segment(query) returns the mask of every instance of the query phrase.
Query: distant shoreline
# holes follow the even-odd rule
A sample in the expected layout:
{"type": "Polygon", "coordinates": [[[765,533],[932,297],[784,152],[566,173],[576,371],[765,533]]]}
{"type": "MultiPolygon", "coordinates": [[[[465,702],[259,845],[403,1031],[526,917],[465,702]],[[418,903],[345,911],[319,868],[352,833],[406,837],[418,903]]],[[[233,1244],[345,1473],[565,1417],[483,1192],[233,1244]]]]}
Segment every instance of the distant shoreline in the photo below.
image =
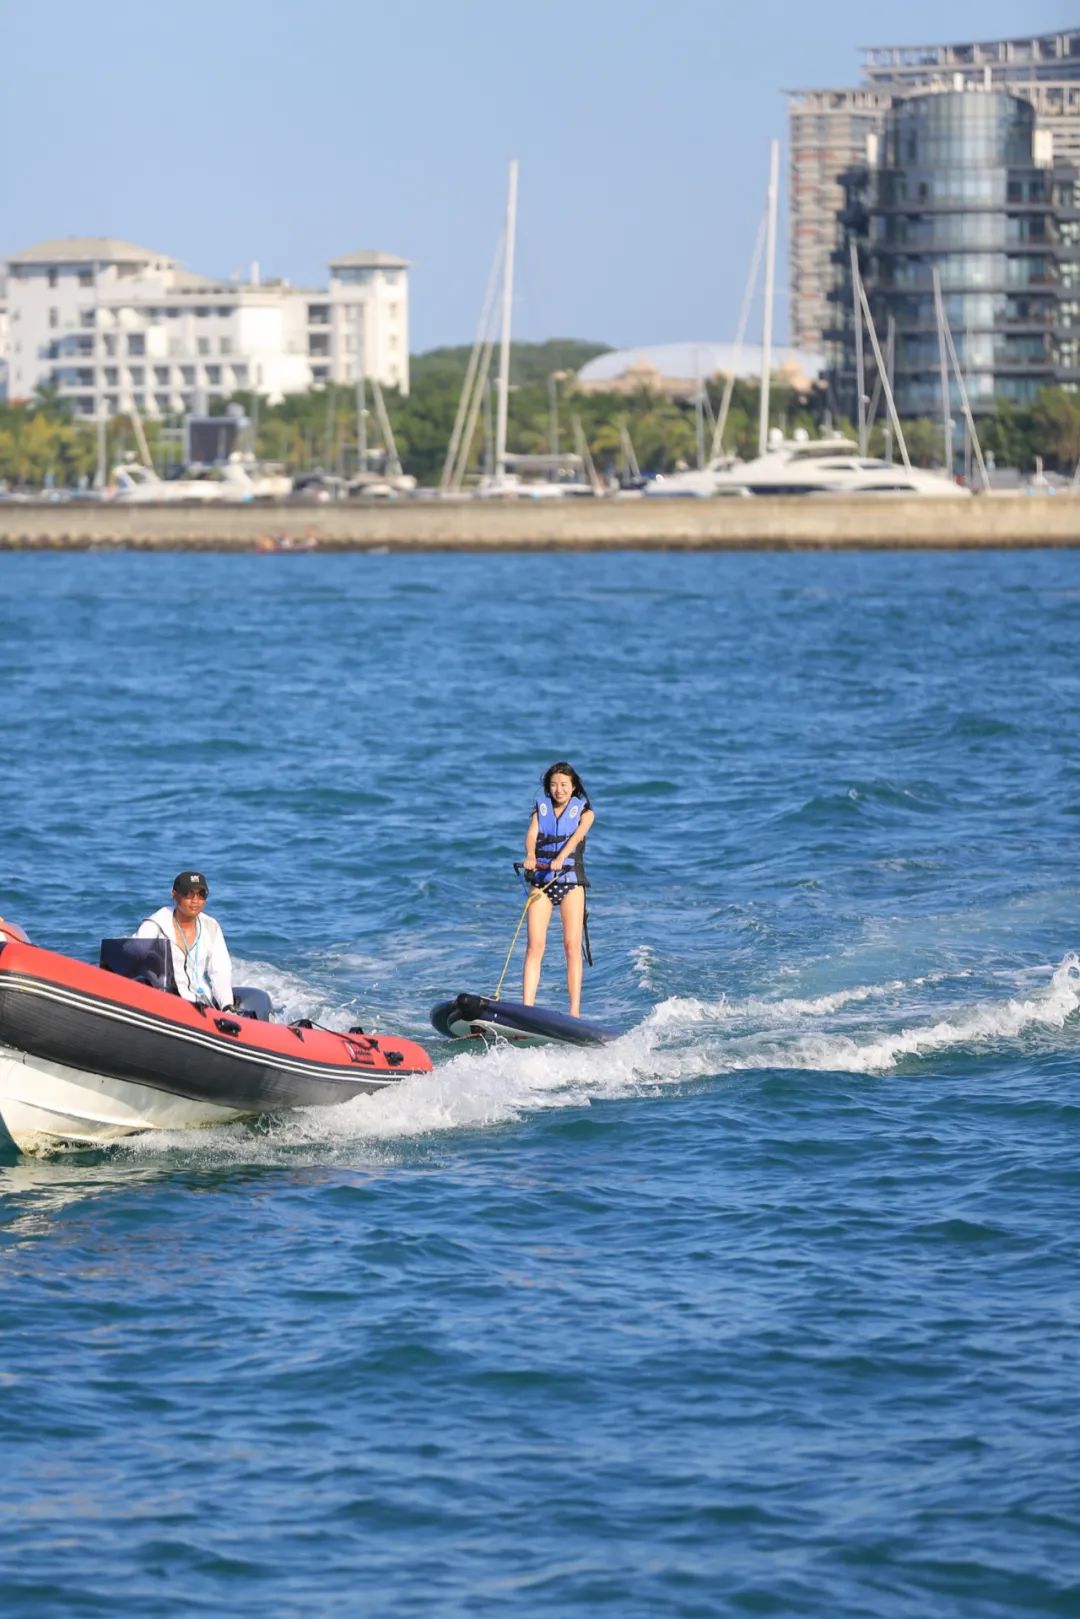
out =
{"type": "Polygon", "coordinates": [[[324,506],[129,506],[34,503],[0,505],[0,550],[153,550],[219,552],[329,551],[484,551],[683,550],[687,551],[1080,548],[1080,492],[1044,496],[980,496],[964,501],[896,496],[612,501],[422,502],[340,503],[324,506]]]}

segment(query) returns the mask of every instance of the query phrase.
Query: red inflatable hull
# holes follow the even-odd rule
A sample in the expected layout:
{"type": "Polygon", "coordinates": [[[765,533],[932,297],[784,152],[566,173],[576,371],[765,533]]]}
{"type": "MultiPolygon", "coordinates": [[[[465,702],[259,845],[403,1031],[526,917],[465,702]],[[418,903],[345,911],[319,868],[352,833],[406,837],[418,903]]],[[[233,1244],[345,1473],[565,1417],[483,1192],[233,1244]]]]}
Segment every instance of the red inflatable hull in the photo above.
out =
{"type": "Polygon", "coordinates": [[[32,945],[7,941],[0,948],[0,1110],[14,1138],[8,1103],[14,1089],[19,1103],[49,1108],[50,1073],[68,1087],[83,1077],[99,1095],[118,1096],[125,1108],[136,1093],[149,1093],[153,1112],[160,1096],[174,1101],[163,1113],[172,1122],[193,1112],[192,1122],[213,1122],[225,1113],[234,1117],[277,1112],[283,1109],[337,1104],[396,1084],[405,1077],[430,1072],[432,1060],[421,1046],[406,1039],[270,1023],[194,1005],[179,997],[32,945]]]}

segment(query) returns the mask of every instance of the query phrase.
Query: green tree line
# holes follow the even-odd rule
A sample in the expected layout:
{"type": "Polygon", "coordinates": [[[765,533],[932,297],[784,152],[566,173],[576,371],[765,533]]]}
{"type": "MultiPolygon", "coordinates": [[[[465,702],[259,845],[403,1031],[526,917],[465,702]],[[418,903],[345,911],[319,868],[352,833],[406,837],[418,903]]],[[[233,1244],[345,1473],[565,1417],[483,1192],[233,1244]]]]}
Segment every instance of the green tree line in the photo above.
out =
{"type": "MultiPolygon", "coordinates": [[[[601,474],[619,469],[627,434],[643,471],[665,472],[697,460],[697,426],[694,401],[673,401],[654,393],[578,392],[574,373],[605,347],[571,340],[516,345],[512,354],[508,446],[518,453],[548,452],[557,420],[560,449],[572,449],[579,430],[601,474]]],[[[355,388],[331,384],[271,405],[245,392],[213,405],[216,413],[238,404],[254,423],[255,454],[294,473],[315,468],[348,476],[357,466],[358,432],[355,388]]],[[[93,478],[99,453],[96,428],[71,419],[70,410],[45,388],[34,401],[0,406],[0,480],[13,487],[74,486],[93,478]]],[[[387,389],[384,398],[402,466],[424,485],[439,482],[468,364],[468,349],[444,347],[412,358],[409,396],[387,389]]],[[[993,413],[978,419],[981,446],[999,465],[1031,471],[1040,456],[1047,468],[1070,476],[1080,459],[1080,395],[1051,388],[1026,408],[999,401],[993,413]]],[[[771,387],[770,422],[790,433],[801,427],[813,435],[827,426],[854,436],[850,422],[828,416],[825,391],[816,387],[802,393],[776,378],[771,387]]],[[[757,383],[739,380],[734,386],[724,439],[724,450],[745,457],[757,452],[759,391],[757,383]]],[[[903,424],[909,453],[916,465],[938,465],[942,454],[940,425],[919,419],[903,424]]],[[[158,469],[179,458],[179,423],[145,422],[145,433],[158,469]]],[[[106,439],[107,468],[137,450],[134,426],[125,416],[108,423],[106,439]]],[[[485,411],[480,413],[470,464],[477,469],[484,459],[485,411]]],[[[706,383],[708,410],[715,419],[724,393],[722,379],[706,383]]],[[[885,439],[881,422],[873,430],[870,449],[879,454],[885,439]]],[[[374,415],[368,411],[367,436],[370,448],[379,445],[374,415]]],[[[713,428],[705,421],[706,454],[713,428]]]]}

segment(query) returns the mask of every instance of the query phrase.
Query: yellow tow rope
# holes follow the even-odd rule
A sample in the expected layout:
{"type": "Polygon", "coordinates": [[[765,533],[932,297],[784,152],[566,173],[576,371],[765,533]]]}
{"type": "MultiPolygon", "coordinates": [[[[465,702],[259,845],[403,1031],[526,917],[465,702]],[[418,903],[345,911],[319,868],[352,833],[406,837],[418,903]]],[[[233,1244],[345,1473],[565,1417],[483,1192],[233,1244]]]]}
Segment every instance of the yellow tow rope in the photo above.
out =
{"type": "Polygon", "coordinates": [[[514,949],[529,907],[533,901],[543,893],[543,888],[535,888],[528,894],[511,943],[504,965],[494,992],[490,999],[497,1001],[500,997],[501,988],[507,972],[514,949]]]}

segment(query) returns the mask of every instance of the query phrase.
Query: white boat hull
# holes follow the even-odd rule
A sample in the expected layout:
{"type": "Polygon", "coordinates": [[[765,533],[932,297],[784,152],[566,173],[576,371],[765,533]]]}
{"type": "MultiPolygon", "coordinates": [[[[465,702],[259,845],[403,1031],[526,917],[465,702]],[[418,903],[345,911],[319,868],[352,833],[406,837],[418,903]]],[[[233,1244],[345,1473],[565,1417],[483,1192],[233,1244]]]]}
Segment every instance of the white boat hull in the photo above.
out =
{"type": "Polygon", "coordinates": [[[86,1072],[0,1046],[0,1118],[16,1146],[24,1153],[41,1155],[75,1145],[103,1145],[140,1132],[159,1130],[181,1130],[233,1122],[248,1115],[235,1109],[177,1095],[133,1081],[86,1072]]]}

